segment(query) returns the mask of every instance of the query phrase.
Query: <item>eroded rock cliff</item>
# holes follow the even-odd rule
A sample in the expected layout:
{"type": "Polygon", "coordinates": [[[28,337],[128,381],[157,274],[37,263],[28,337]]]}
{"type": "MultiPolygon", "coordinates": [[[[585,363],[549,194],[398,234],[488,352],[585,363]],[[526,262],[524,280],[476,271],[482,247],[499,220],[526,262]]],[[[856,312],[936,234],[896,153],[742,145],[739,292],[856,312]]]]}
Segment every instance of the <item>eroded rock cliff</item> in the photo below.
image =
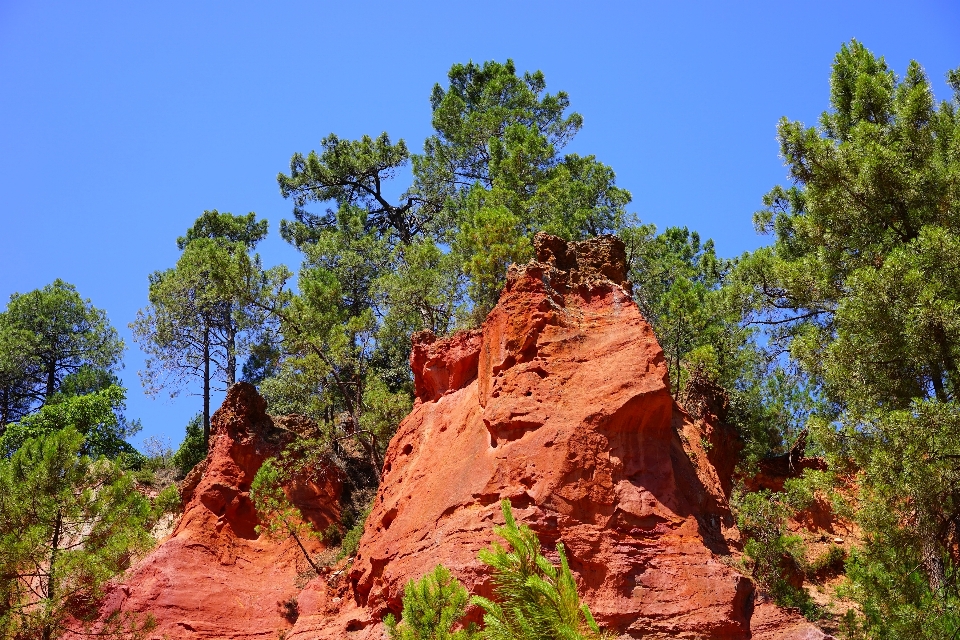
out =
{"type": "MultiPolygon", "coordinates": [[[[380,488],[355,559],[298,588],[298,552],[292,544],[259,539],[248,488],[259,465],[293,436],[266,415],[262,400],[249,385],[235,385],[214,418],[214,440],[209,458],[185,485],[186,512],[173,535],[137,566],[110,596],[106,609],[152,613],[159,622],[156,638],[285,638],[293,640],[384,638],[383,615],[399,612],[404,584],[443,563],[476,594],[491,596],[490,576],[476,554],[494,540],[493,526],[502,522],[498,501],[509,498],[518,519],[534,528],[547,550],[563,542],[584,598],[601,624],[621,637],[730,639],[750,637],[755,595],[752,582],[732,568],[738,537],[727,503],[738,445],[734,431],[723,424],[723,407],[707,385],[685,400],[689,413],[671,398],[662,349],[629,294],[623,244],[611,236],[573,244],[540,234],[536,239],[536,261],[512,268],[500,301],[480,328],[442,339],[425,332],[415,336],[411,357],[417,401],[388,447],[380,488]],[[295,598],[297,616],[284,616],[283,603],[295,598]]],[[[332,472],[326,485],[301,488],[298,501],[320,528],[337,519],[340,484],[332,472]]],[[[796,616],[764,605],[763,636],[772,639],[823,637],[796,616]]]]}
{"type": "MultiPolygon", "coordinates": [[[[265,458],[275,454],[296,436],[297,420],[288,418],[276,421],[266,414],[266,403],[251,385],[241,383],[231,386],[224,403],[212,418],[210,455],[186,478],[182,491],[185,504],[184,514],[170,537],[127,573],[123,583],[110,591],[103,612],[121,611],[152,614],[158,625],[151,638],[190,639],[198,638],[273,639],[293,625],[294,614],[286,604],[298,596],[297,576],[307,568],[301,553],[292,540],[277,542],[258,535],[255,527],[260,523],[249,496],[250,484],[265,458]]],[[[292,499],[315,524],[321,528],[339,519],[340,478],[331,468],[323,484],[305,483],[289,488],[292,499]]]]}
{"type": "Polygon", "coordinates": [[[349,612],[333,622],[328,599],[313,612],[306,606],[289,638],[333,637],[336,631],[370,629],[370,637],[379,637],[378,622],[388,611],[398,612],[404,583],[442,562],[475,593],[490,596],[490,583],[476,552],[492,543],[492,526],[502,522],[498,502],[508,497],[518,518],[536,530],[547,549],[563,541],[584,596],[601,625],[629,636],[747,638],[753,602],[753,584],[724,562],[732,520],[726,505],[729,477],[722,478],[706,454],[689,456],[679,435],[687,430],[687,441],[722,433],[712,414],[691,418],[671,399],[662,349],[626,289],[623,247],[614,237],[569,244],[539,235],[536,261],[512,269],[500,301],[480,329],[440,340],[427,333],[416,335],[412,358],[418,398],[413,412],[403,421],[386,455],[383,482],[349,577],[350,588],[339,597],[349,612]]]}

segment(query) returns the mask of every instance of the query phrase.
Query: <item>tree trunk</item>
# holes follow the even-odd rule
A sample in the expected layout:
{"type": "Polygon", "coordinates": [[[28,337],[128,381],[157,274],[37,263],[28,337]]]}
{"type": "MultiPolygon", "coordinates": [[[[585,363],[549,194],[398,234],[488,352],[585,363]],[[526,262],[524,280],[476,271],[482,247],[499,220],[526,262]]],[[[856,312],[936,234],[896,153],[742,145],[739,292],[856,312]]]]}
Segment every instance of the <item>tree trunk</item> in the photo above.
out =
{"type": "Polygon", "coordinates": [[[0,436],[2,436],[6,429],[9,420],[10,406],[11,402],[9,389],[4,387],[2,394],[3,399],[0,403],[0,436]]]}
{"type": "Polygon", "coordinates": [[[203,375],[203,426],[204,442],[209,451],[210,423],[210,331],[209,326],[205,326],[204,330],[203,351],[203,364],[204,368],[203,375]]]}
{"type": "Polygon", "coordinates": [[[943,587],[946,581],[945,568],[941,553],[940,546],[936,541],[927,538],[922,542],[921,549],[922,560],[930,588],[935,593],[939,592],[943,587]]]}
{"type": "Polygon", "coordinates": [[[47,376],[45,394],[45,401],[49,400],[55,391],[56,383],[56,361],[54,360],[49,363],[47,370],[47,376]]]}
{"type": "Polygon", "coordinates": [[[941,402],[948,402],[948,397],[943,383],[943,379],[939,368],[931,364],[931,380],[937,400],[941,402]]]}
{"type": "Polygon", "coordinates": [[[673,396],[675,400],[679,398],[680,384],[680,366],[681,356],[680,352],[681,348],[682,324],[682,316],[678,316],[677,325],[677,332],[675,344],[675,358],[674,378],[675,378],[673,386],[674,387],[673,396]]]}
{"type": "Polygon", "coordinates": [[[226,310],[226,323],[227,343],[226,347],[227,351],[226,366],[226,382],[228,387],[232,385],[236,382],[236,329],[232,320],[232,303],[228,302],[226,310]]]}
{"type": "MultiPolygon", "coordinates": [[[[62,531],[62,512],[58,510],[55,521],[51,544],[50,565],[48,571],[49,571],[45,593],[45,599],[47,603],[48,610],[52,608],[56,591],[56,580],[54,575],[59,548],[59,543],[62,531]]],[[[43,640],[51,640],[53,636],[53,629],[49,624],[45,624],[42,631],[42,636],[43,640]]]]}
{"type": "Polygon", "coordinates": [[[288,531],[295,540],[299,547],[304,557],[318,575],[322,574],[321,568],[316,564],[309,554],[296,532],[295,528],[288,523],[287,522],[288,531]]]}

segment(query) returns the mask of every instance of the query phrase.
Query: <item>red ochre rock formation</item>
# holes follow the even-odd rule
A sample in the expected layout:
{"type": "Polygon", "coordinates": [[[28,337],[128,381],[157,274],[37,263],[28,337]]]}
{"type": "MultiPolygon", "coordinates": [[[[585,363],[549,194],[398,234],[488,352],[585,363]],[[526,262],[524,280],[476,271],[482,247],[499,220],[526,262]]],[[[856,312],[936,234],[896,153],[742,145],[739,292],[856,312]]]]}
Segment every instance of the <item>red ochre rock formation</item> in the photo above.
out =
{"type": "MultiPolygon", "coordinates": [[[[348,611],[338,617],[339,631],[369,629],[369,637],[379,637],[376,622],[389,611],[399,612],[404,583],[443,563],[475,594],[490,595],[492,585],[476,553],[494,540],[493,526],[502,522],[499,500],[509,498],[518,518],[536,530],[546,550],[563,542],[585,600],[601,624],[626,636],[720,638],[748,638],[754,585],[722,561],[732,520],[726,505],[729,477],[721,477],[701,446],[701,439],[720,439],[721,428],[711,414],[693,420],[670,397],[664,353],[626,288],[623,245],[612,237],[571,244],[540,235],[537,239],[538,260],[511,270],[501,299],[479,330],[440,340],[429,334],[417,334],[411,358],[418,397],[412,413],[403,421],[387,452],[382,484],[349,576],[348,611]],[[700,449],[695,458],[684,449],[681,432],[700,449]]],[[[331,598],[312,585],[311,604],[301,601],[301,617],[287,638],[335,637],[336,625],[330,618],[331,598]]]]}
{"type": "MultiPolygon", "coordinates": [[[[415,335],[411,356],[417,399],[412,413],[402,422],[386,453],[382,482],[355,560],[309,582],[302,591],[295,588],[297,553],[293,546],[255,538],[256,518],[246,493],[257,467],[284,441],[271,428],[261,400],[248,386],[234,386],[214,421],[216,438],[205,468],[186,483],[187,510],[174,535],[132,570],[107,603],[114,609],[152,613],[160,623],[155,638],[275,638],[280,630],[288,640],[383,639],[382,616],[400,611],[404,583],[444,563],[475,594],[491,596],[490,576],[476,554],[494,541],[493,526],[502,522],[499,500],[510,499],[516,517],[536,530],[547,554],[562,541],[584,598],[600,623],[623,637],[728,639],[751,638],[754,584],[731,567],[731,547],[739,542],[727,504],[738,444],[708,386],[684,401],[690,414],[671,399],[663,350],[629,294],[623,244],[610,236],[573,244],[540,234],[535,241],[537,260],[511,269],[500,301],[479,329],[440,339],[426,332],[415,335]],[[281,615],[276,603],[296,595],[299,615],[292,627],[281,615]]],[[[785,640],[816,631],[795,616],[764,604],[763,638],[785,640]]],[[[316,489],[313,502],[319,523],[335,519],[338,484],[316,489]]]]}
{"type": "MultiPolygon", "coordinates": [[[[127,573],[122,584],[113,588],[106,600],[103,613],[118,611],[152,614],[158,624],[150,638],[190,639],[211,638],[274,639],[293,624],[284,614],[282,603],[297,596],[296,578],[305,568],[302,555],[294,541],[276,542],[256,534],[258,518],[249,496],[251,482],[264,460],[296,436],[290,430],[299,422],[291,417],[274,420],[265,413],[266,404],[251,384],[239,383],[231,387],[221,408],[214,414],[211,426],[211,447],[207,458],[185,481],[182,489],[185,505],[184,514],[171,536],[127,573]]],[[[322,527],[339,520],[340,478],[335,472],[325,474],[326,484],[303,483],[290,489],[291,498],[317,526],[322,527]]]]}

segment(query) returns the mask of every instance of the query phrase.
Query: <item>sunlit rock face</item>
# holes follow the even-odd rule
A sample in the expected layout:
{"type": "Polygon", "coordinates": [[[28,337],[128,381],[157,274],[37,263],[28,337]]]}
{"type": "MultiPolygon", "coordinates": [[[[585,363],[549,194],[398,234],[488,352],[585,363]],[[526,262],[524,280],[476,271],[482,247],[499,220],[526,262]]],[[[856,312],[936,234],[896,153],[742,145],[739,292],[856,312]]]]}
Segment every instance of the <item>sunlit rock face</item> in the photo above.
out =
{"type": "MultiPolygon", "coordinates": [[[[262,399],[248,386],[235,385],[214,420],[214,442],[206,464],[185,482],[186,511],[173,536],[133,569],[108,600],[107,609],[152,613],[160,623],[155,638],[284,638],[288,640],[383,639],[383,616],[400,612],[404,584],[443,563],[475,594],[492,596],[489,573],[476,554],[494,540],[493,527],[503,522],[498,502],[509,498],[517,518],[537,531],[546,554],[555,558],[555,544],[562,542],[584,598],[602,626],[623,638],[750,639],[753,619],[757,638],[783,640],[824,637],[796,616],[765,604],[754,617],[754,584],[730,566],[740,540],[727,505],[739,446],[733,429],[723,423],[723,407],[709,387],[690,386],[683,410],[671,397],[663,351],[630,295],[623,244],[610,236],[573,244],[538,234],[535,261],[511,268],[501,299],[480,328],[441,339],[429,333],[415,334],[411,356],[417,400],[388,447],[381,485],[354,562],[339,564],[300,588],[297,582],[299,552],[292,544],[272,542],[256,536],[257,516],[249,499],[249,486],[260,464],[293,437],[291,422],[267,417],[262,399]],[[296,598],[295,616],[288,606],[296,598]]],[[[320,528],[337,519],[340,479],[331,469],[326,485],[297,488],[297,500],[320,528]]]]}
{"type": "MultiPolygon", "coordinates": [[[[296,621],[285,603],[298,596],[297,576],[307,568],[300,550],[292,540],[278,542],[257,534],[258,517],[249,496],[250,484],[263,461],[297,436],[293,430],[302,422],[294,417],[273,418],[266,414],[266,403],[251,385],[242,383],[231,386],[221,408],[212,417],[209,456],[185,479],[182,490],[186,509],[172,535],[126,574],[123,583],[110,592],[103,610],[105,615],[115,611],[151,614],[158,624],[150,638],[191,639],[198,638],[275,639],[296,621]]],[[[311,521],[321,528],[339,519],[340,477],[332,468],[321,475],[324,484],[302,483],[289,488],[289,494],[311,521]]],[[[304,539],[314,553],[320,551],[317,540],[304,539]]]]}
{"type": "MultiPolygon", "coordinates": [[[[508,497],[519,519],[534,528],[547,551],[563,542],[585,599],[602,625],[630,636],[654,633],[672,637],[748,638],[753,598],[753,584],[721,561],[732,524],[720,476],[706,455],[691,460],[678,433],[686,429],[720,434],[720,427],[689,417],[671,398],[663,352],[628,292],[623,244],[611,237],[571,244],[542,234],[536,238],[537,260],[511,270],[501,299],[480,329],[443,339],[418,333],[411,358],[418,398],[414,410],[402,423],[387,452],[383,483],[349,577],[357,610],[341,620],[355,629],[371,626],[389,611],[399,612],[404,583],[443,563],[476,594],[491,595],[490,580],[476,553],[491,543],[493,525],[503,522],[498,501],[508,497]]],[[[332,632],[328,613],[319,610],[315,616],[305,611],[289,638],[307,638],[318,631],[332,632]]]]}

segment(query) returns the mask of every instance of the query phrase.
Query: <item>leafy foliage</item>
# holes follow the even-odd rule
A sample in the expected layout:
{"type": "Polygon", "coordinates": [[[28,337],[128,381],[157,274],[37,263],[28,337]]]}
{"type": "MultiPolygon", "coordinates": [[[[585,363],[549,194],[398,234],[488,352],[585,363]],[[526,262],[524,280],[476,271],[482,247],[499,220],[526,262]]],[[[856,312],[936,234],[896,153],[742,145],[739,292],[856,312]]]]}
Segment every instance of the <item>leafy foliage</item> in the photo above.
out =
{"type": "Polygon", "coordinates": [[[535,533],[525,525],[518,526],[512,514],[509,501],[505,500],[501,503],[505,524],[493,530],[511,546],[510,552],[496,542],[492,549],[481,550],[479,559],[493,569],[493,579],[497,601],[475,596],[472,601],[484,610],[484,625],[483,636],[492,640],[526,640],[564,638],[572,640],[584,638],[599,638],[603,635],[586,605],[580,603],[575,580],[570,570],[562,544],[558,542],[557,549],[560,563],[557,567],[541,554],[539,541],[535,533]]]}
{"type": "Polygon", "coordinates": [[[193,468],[207,457],[208,449],[207,443],[204,437],[202,419],[202,415],[198,414],[185,426],[185,436],[177,450],[173,455],[171,462],[179,471],[181,477],[185,477],[193,468]]]}
{"type": "Polygon", "coordinates": [[[368,517],[372,509],[369,505],[351,522],[345,518],[343,523],[346,528],[346,532],[342,537],[340,544],[340,550],[337,555],[337,560],[355,556],[359,548],[359,544],[363,534],[368,517]]]}
{"type": "Polygon", "coordinates": [[[153,396],[164,388],[172,388],[174,395],[194,378],[200,378],[202,385],[204,438],[208,438],[210,413],[209,400],[212,380],[219,380],[227,386],[237,381],[238,360],[269,326],[261,301],[270,285],[272,274],[263,271],[258,255],[250,253],[267,232],[267,221],[256,221],[253,213],[242,216],[214,211],[205,212],[177,243],[182,252],[175,268],[156,272],[150,276],[149,306],[139,311],[136,319],[130,326],[137,341],[148,355],[145,369],[139,373],[146,391],[153,396]]]}
{"type": "Polygon", "coordinates": [[[831,78],[830,110],[821,115],[819,129],[782,119],[778,128],[781,151],[795,185],[775,188],[764,198],[766,208],[755,215],[757,230],[774,235],[774,244],[751,255],[739,265],[737,279],[748,286],[741,291],[756,320],[771,328],[770,343],[790,354],[824,402],[810,420],[812,433],[837,470],[862,468],[859,520],[867,539],[866,548],[854,556],[850,575],[865,617],[855,624],[869,637],[948,637],[956,626],[957,564],[955,553],[960,503],[956,449],[960,332],[956,321],[960,290],[955,253],[960,244],[960,118],[960,72],[947,76],[955,93],[952,101],[936,104],[929,81],[919,64],[911,61],[902,79],[860,43],[851,41],[836,55],[831,78]]]}
{"type": "Polygon", "coordinates": [[[261,524],[257,526],[257,532],[276,538],[293,537],[307,562],[319,574],[321,570],[304,545],[303,540],[305,536],[315,534],[310,523],[305,520],[297,508],[290,502],[284,487],[285,476],[276,458],[269,458],[261,465],[251,485],[250,495],[258,514],[261,524]]]}
{"type": "Polygon", "coordinates": [[[682,364],[692,368],[694,361],[705,363],[715,371],[723,365],[717,360],[728,353],[722,344],[729,330],[736,327],[737,317],[725,317],[719,290],[731,262],[717,258],[712,239],[702,243],[699,234],[684,228],[670,227],[657,236],[654,225],[636,225],[620,232],[628,247],[629,275],[635,287],[635,298],[643,314],[654,327],[666,357],[674,396],[678,396],[683,386],[685,371],[682,364]]]}
{"type": "Polygon", "coordinates": [[[718,258],[712,240],[702,241],[698,233],[685,228],[671,227],[658,234],[655,225],[635,222],[618,232],[626,245],[630,279],[634,286],[634,299],[653,328],[664,351],[673,396],[682,403],[688,383],[695,372],[723,389],[729,399],[729,411],[725,419],[737,427],[743,444],[742,467],[751,467],[763,457],[781,453],[805,426],[806,418],[817,408],[817,400],[803,377],[762,344],[765,337],[744,319],[742,286],[736,279],[738,261],[718,258]]]}
{"type": "Polygon", "coordinates": [[[0,313],[0,430],[5,429],[8,424],[17,421],[29,413],[36,401],[32,380],[36,378],[40,364],[38,360],[31,355],[32,334],[28,331],[23,330],[11,325],[5,313],[0,313]]]}
{"type": "MultiPolygon", "coordinates": [[[[82,622],[95,618],[99,612],[96,606],[107,580],[126,568],[133,553],[145,550],[151,542],[148,532],[152,514],[149,503],[132,485],[132,478],[107,459],[94,461],[81,453],[86,440],[74,429],[68,427],[25,442],[9,459],[0,459],[0,634],[7,638],[58,638],[70,616],[82,622]]],[[[148,620],[130,622],[141,628],[148,620]]]]}
{"type": "Polygon", "coordinates": [[[58,392],[65,377],[79,372],[83,368],[112,372],[119,366],[124,346],[116,331],[109,323],[105,313],[80,296],[73,286],[57,278],[52,284],[28,293],[12,295],[5,311],[0,314],[0,429],[48,401],[58,392]]]}
{"type": "Polygon", "coordinates": [[[819,613],[810,597],[802,587],[793,583],[791,579],[801,581],[808,567],[802,537],[790,533],[787,527],[789,517],[808,506],[813,497],[809,484],[800,479],[790,479],[785,484],[784,491],[775,493],[768,490],[735,495],[733,501],[737,515],[738,528],[747,538],[744,548],[744,555],[752,562],[751,575],[760,589],[768,594],[780,605],[799,608],[808,617],[817,617],[819,613]]]}
{"type": "Polygon", "coordinates": [[[411,334],[425,329],[439,335],[481,320],[499,296],[509,263],[530,258],[532,234],[544,229],[573,239],[621,228],[630,194],[615,186],[613,171],[592,157],[558,154],[582,126],[582,116],[568,112],[569,100],[566,93],[548,94],[542,72],[519,75],[512,62],[453,65],[447,87],[435,86],[431,98],[435,134],[425,141],[423,154],[413,154],[403,140],[394,142],[387,134],[347,141],[334,134],[324,137],[317,151],[292,156],[289,173],[277,176],[282,195],[293,201],[293,219],[281,222],[281,235],[305,254],[294,296],[277,283],[271,309],[281,320],[280,354],[270,360],[270,374],[260,378],[260,389],[274,408],[311,415],[323,425],[325,436],[342,459],[358,446],[375,482],[387,441],[411,403],[412,388],[407,361],[411,334]],[[414,177],[397,199],[390,184],[410,166],[414,177]],[[331,204],[322,214],[309,210],[314,203],[331,204]]]}
{"type": "Polygon", "coordinates": [[[391,638],[403,640],[453,640],[477,637],[492,640],[582,640],[608,637],[600,629],[586,605],[580,603],[575,579],[569,567],[562,543],[557,545],[559,567],[542,555],[538,538],[530,528],[516,523],[508,499],[500,502],[506,524],[493,530],[510,545],[510,551],[497,543],[490,549],[480,550],[479,559],[493,569],[494,600],[474,595],[470,602],[484,610],[484,627],[479,630],[472,624],[463,626],[461,620],[465,613],[468,601],[467,591],[445,567],[439,565],[420,581],[410,580],[405,587],[402,621],[398,624],[391,614],[385,621],[391,638]]]}
{"type": "Polygon", "coordinates": [[[9,457],[28,440],[68,428],[75,428],[84,438],[83,453],[94,457],[123,458],[125,466],[129,468],[139,468],[145,460],[125,439],[141,430],[138,421],[128,422],[122,413],[125,406],[126,390],[117,384],[112,384],[103,389],[82,395],[58,394],[36,412],[23,418],[20,422],[10,425],[0,439],[0,455],[9,457]]]}
{"type": "Polygon", "coordinates": [[[277,311],[283,320],[283,347],[288,356],[281,362],[279,375],[262,383],[260,388],[270,403],[315,417],[323,426],[326,437],[330,442],[355,444],[362,447],[371,470],[380,471],[380,457],[395,423],[386,425],[376,419],[375,407],[409,406],[409,376],[405,361],[399,359],[405,352],[395,350],[396,333],[392,323],[403,319],[394,314],[388,324],[378,320],[391,314],[380,278],[390,266],[390,252],[384,241],[365,231],[367,212],[355,207],[344,207],[339,211],[335,223],[317,232],[312,243],[304,247],[305,257],[299,280],[300,295],[289,298],[288,304],[277,311]]]}
{"type": "Polygon", "coordinates": [[[159,492],[154,500],[153,505],[154,513],[156,517],[171,513],[175,514],[181,512],[181,498],[179,490],[176,484],[170,484],[159,492]]]}

